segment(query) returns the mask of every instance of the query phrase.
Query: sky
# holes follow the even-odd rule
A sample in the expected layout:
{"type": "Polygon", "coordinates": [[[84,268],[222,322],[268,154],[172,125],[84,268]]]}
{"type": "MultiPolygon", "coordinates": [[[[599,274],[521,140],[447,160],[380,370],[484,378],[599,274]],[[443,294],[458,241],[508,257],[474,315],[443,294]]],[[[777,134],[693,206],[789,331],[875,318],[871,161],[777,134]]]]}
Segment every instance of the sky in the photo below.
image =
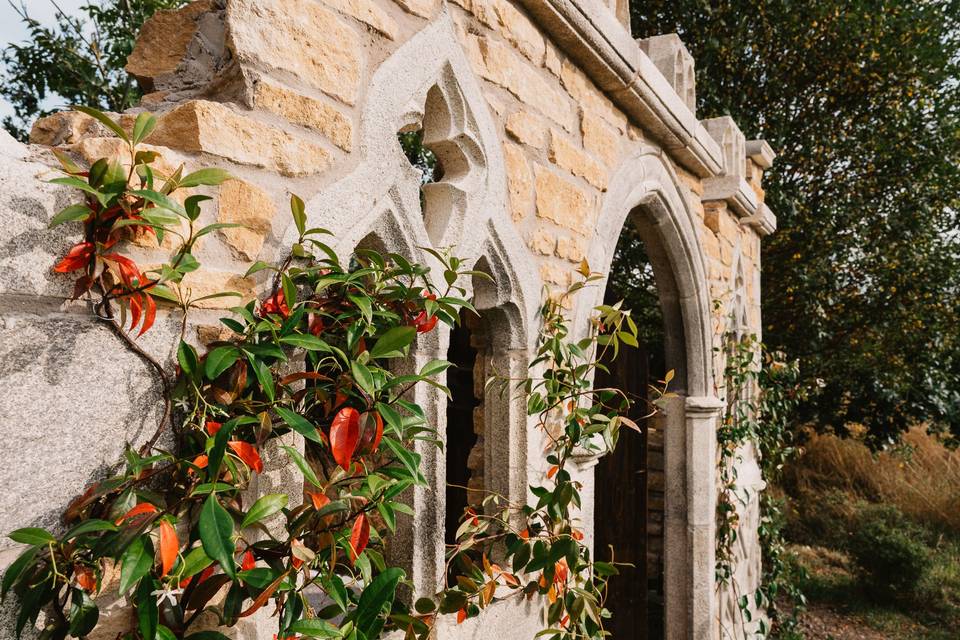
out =
{"type": "MultiPolygon", "coordinates": [[[[10,0],[0,0],[0,44],[4,48],[10,43],[23,41],[28,37],[28,33],[17,12],[10,4],[10,0]]],[[[51,0],[22,0],[29,14],[43,24],[53,24],[56,10],[51,0]]],[[[65,12],[69,14],[91,0],[56,0],[58,6],[65,12]]],[[[0,118],[12,113],[11,106],[0,97],[0,118]]],[[[14,4],[20,5],[21,0],[13,0],[14,4]]],[[[55,97],[49,103],[57,104],[55,97]]]]}

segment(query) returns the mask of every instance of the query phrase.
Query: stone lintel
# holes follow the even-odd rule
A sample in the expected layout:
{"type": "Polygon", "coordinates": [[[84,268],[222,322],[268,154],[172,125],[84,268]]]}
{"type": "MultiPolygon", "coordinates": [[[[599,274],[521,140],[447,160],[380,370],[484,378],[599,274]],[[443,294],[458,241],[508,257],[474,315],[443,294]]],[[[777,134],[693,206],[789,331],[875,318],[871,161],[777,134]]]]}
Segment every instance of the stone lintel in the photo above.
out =
{"type": "Polygon", "coordinates": [[[777,155],[767,141],[761,139],[759,140],[752,140],[746,141],[745,147],[747,156],[762,169],[767,169],[771,168],[777,155]]]}
{"type": "Polygon", "coordinates": [[[741,223],[754,228],[761,237],[767,236],[773,233],[777,228],[777,218],[770,208],[765,204],[761,204],[756,213],[741,220],[741,223]]]}
{"type": "Polygon", "coordinates": [[[726,202],[734,213],[741,218],[754,216],[757,212],[760,205],[756,193],[742,176],[722,176],[704,179],[703,183],[704,193],[702,197],[702,202],[721,201],[726,202]]]}

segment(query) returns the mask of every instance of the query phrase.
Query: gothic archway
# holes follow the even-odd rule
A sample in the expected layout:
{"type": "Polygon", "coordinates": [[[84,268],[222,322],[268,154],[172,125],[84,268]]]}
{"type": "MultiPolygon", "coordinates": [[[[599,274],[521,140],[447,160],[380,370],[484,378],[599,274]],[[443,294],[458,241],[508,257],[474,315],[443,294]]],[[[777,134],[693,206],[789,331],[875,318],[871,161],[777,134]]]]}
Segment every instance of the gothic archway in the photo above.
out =
{"type": "MultiPolygon", "coordinates": [[[[692,212],[671,165],[654,149],[643,149],[625,162],[612,180],[602,208],[589,258],[591,268],[608,274],[618,238],[625,223],[634,225],[643,241],[655,275],[664,324],[664,339],[667,368],[676,372],[670,389],[677,395],[666,403],[663,416],[665,497],[664,530],[666,548],[664,566],[665,638],[713,638],[715,599],[714,591],[715,479],[716,421],[723,404],[716,398],[713,368],[713,336],[710,301],[703,256],[692,212]]],[[[604,288],[600,286],[592,299],[581,300],[575,317],[585,318],[589,308],[601,302],[604,288]]]]}

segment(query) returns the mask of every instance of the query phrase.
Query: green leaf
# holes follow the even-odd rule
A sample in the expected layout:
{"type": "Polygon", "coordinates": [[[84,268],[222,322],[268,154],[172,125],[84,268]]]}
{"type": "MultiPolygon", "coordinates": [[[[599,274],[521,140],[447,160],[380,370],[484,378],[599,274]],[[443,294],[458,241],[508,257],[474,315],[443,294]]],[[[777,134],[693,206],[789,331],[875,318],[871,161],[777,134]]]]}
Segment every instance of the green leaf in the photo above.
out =
{"type": "Polygon", "coordinates": [[[337,638],[341,637],[340,629],[327,622],[318,618],[309,618],[307,619],[302,619],[292,624],[288,629],[291,633],[300,634],[308,637],[325,638],[337,638]]]}
{"type": "Polygon", "coordinates": [[[69,614],[69,634],[74,637],[80,638],[86,636],[93,630],[97,623],[99,618],[99,609],[90,596],[84,590],[77,588],[73,588],[71,594],[71,606],[69,614]]]}
{"type": "Polygon", "coordinates": [[[281,273],[281,284],[285,302],[289,309],[293,310],[297,300],[297,289],[291,278],[285,273],[281,273]]]}
{"type": "Polygon", "coordinates": [[[0,588],[0,598],[4,597],[10,588],[16,584],[26,568],[34,561],[39,550],[37,547],[30,547],[25,551],[12,563],[8,566],[3,575],[2,584],[0,588]]]}
{"type": "Polygon", "coordinates": [[[261,388],[271,403],[275,398],[275,388],[272,371],[264,362],[250,355],[247,360],[250,362],[261,388]]]}
{"type": "Polygon", "coordinates": [[[176,635],[167,627],[161,624],[157,628],[156,637],[157,635],[157,640],[177,640],[176,635]]]}
{"type": "Polygon", "coordinates": [[[69,540],[89,533],[105,531],[116,531],[119,527],[108,521],[97,519],[92,519],[83,522],[69,530],[63,540],[69,540]]]}
{"type": "Polygon", "coordinates": [[[44,529],[29,527],[15,530],[7,536],[16,542],[33,545],[45,545],[52,542],[57,542],[56,538],[44,529]]]}
{"type": "Polygon", "coordinates": [[[187,375],[191,375],[198,370],[198,356],[194,348],[186,342],[181,340],[178,350],[177,358],[182,371],[187,375]]]}
{"type": "Polygon", "coordinates": [[[48,225],[49,229],[66,222],[84,219],[93,213],[90,208],[82,204],[75,204],[64,208],[53,217],[48,225]]]}
{"type": "Polygon", "coordinates": [[[208,234],[216,230],[228,228],[239,228],[237,227],[247,228],[247,226],[239,223],[214,223],[205,226],[194,234],[196,238],[198,238],[208,234]]]}
{"type": "Polygon", "coordinates": [[[182,568],[177,574],[181,580],[188,578],[202,571],[212,564],[213,560],[206,553],[201,545],[189,551],[184,557],[182,563],[182,568]]]}
{"type": "Polygon", "coordinates": [[[346,297],[358,307],[367,323],[372,322],[372,304],[369,297],[362,295],[356,295],[348,294],[346,297]]]}
{"type": "Polygon", "coordinates": [[[236,578],[236,563],[234,557],[234,543],[232,538],[234,530],[234,523],[232,517],[220,504],[215,494],[211,494],[205,502],[201,512],[198,528],[203,549],[208,556],[219,563],[225,574],[234,579],[236,578]]]}
{"type": "Polygon", "coordinates": [[[244,276],[245,278],[256,273],[260,271],[269,269],[271,270],[275,270],[275,267],[272,265],[262,261],[257,261],[248,269],[244,276]]]}
{"type": "Polygon", "coordinates": [[[188,635],[185,640],[231,640],[230,638],[219,632],[210,630],[205,630],[188,635]]]}
{"type": "Polygon", "coordinates": [[[275,409],[286,424],[309,440],[322,444],[322,441],[315,426],[305,418],[299,414],[289,409],[282,407],[275,407],[275,409]]]}
{"type": "Polygon", "coordinates": [[[323,488],[313,469],[312,468],[300,452],[293,448],[288,446],[284,446],[282,447],[293,460],[304,476],[310,483],[319,488],[323,488]]]}
{"type": "Polygon", "coordinates": [[[239,419],[235,418],[224,423],[214,437],[214,443],[208,452],[208,464],[207,469],[208,477],[213,479],[218,476],[220,467],[228,441],[233,431],[239,423],[239,419]]]}
{"type": "Polygon", "coordinates": [[[104,113],[96,109],[79,105],[75,105],[71,109],[93,117],[123,140],[129,143],[130,140],[125,131],[120,126],[104,113]]]}
{"type": "Polygon", "coordinates": [[[155,640],[159,623],[159,611],[157,597],[152,593],[159,588],[159,584],[156,580],[142,580],[137,590],[135,598],[140,636],[142,640],[155,640]]]}
{"type": "Polygon", "coordinates": [[[323,340],[311,334],[292,334],[287,336],[282,337],[279,341],[284,344],[312,351],[330,351],[330,346],[323,340]]]}
{"type": "Polygon", "coordinates": [[[151,203],[160,208],[166,209],[173,212],[182,217],[188,218],[185,210],[179,203],[170,197],[156,191],[144,189],[142,190],[132,190],[128,192],[132,195],[141,198],[151,203]]]}
{"type": "Polygon", "coordinates": [[[121,559],[121,571],[119,589],[120,595],[124,594],[144,576],[149,572],[153,564],[153,549],[148,535],[140,535],[128,546],[121,559]]]}
{"type": "Polygon", "coordinates": [[[351,363],[351,371],[355,381],[369,396],[375,396],[374,382],[373,377],[367,367],[354,359],[351,363]]]}
{"type": "Polygon", "coordinates": [[[267,494],[258,499],[250,508],[240,525],[241,529],[249,526],[282,510],[288,504],[288,496],[284,494],[267,494]]]}
{"type": "Polygon", "coordinates": [[[134,124],[132,141],[134,145],[138,144],[150,135],[157,126],[157,120],[153,115],[148,112],[143,112],[138,115],[134,124]]]}
{"type": "Polygon", "coordinates": [[[294,194],[291,194],[291,200],[290,204],[292,216],[294,220],[297,229],[301,237],[304,235],[306,227],[306,221],[305,206],[303,200],[294,194]]]}
{"type": "Polygon", "coordinates": [[[399,326],[388,330],[376,343],[370,351],[370,358],[391,357],[402,356],[404,348],[411,344],[416,337],[416,328],[411,326],[399,326]]]}
{"type": "Polygon", "coordinates": [[[357,605],[355,621],[358,630],[363,633],[366,638],[377,638],[384,622],[380,617],[383,612],[393,601],[398,583],[405,575],[402,569],[395,567],[391,567],[378,575],[371,584],[364,589],[357,605]]]}
{"type": "Polygon", "coordinates": [[[230,346],[222,346],[216,348],[207,355],[205,362],[205,371],[206,377],[210,380],[214,380],[235,363],[240,356],[240,352],[236,347],[230,346]]]}
{"type": "Polygon", "coordinates": [[[225,170],[217,168],[207,168],[198,170],[187,175],[180,179],[179,186],[183,188],[192,187],[203,185],[214,186],[219,185],[228,180],[232,179],[232,176],[225,170]]]}
{"type": "Polygon", "coordinates": [[[443,372],[453,364],[448,361],[444,360],[432,360],[424,365],[421,369],[419,373],[420,376],[427,377],[433,376],[443,372]]]}

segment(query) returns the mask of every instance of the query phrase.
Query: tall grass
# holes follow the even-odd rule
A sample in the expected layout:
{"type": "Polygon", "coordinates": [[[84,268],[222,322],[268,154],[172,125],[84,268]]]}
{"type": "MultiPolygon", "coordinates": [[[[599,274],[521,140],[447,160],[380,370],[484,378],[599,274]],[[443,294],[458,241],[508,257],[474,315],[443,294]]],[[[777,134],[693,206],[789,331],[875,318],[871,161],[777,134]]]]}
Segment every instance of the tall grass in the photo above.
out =
{"type": "Polygon", "coordinates": [[[824,494],[832,491],[850,494],[868,501],[895,505],[909,518],[937,530],[960,534],[960,450],[946,448],[936,436],[928,433],[924,427],[916,427],[904,435],[902,445],[875,454],[861,441],[855,438],[839,438],[833,435],[813,435],[806,445],[804,454],[784,472],[784,485],[790,494],[824,494]]]}

